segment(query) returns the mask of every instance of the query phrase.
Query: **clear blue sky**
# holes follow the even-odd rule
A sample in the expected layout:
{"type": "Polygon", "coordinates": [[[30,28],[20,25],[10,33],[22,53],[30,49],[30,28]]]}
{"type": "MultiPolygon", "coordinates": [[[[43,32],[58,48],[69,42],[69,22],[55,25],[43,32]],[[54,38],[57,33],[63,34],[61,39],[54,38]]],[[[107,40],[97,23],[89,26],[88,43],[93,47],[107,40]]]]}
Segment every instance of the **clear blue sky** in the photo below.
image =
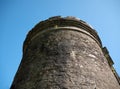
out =
{"type": "Polygon", "coordinates": [[[99,35],[102,41],[103,45],[107,47],[114,62],[114,66],[120,76],[120,0],[0,0],[0,89],[9,89],[10,86],[12,82],[22,57],[22,48],[23,42],[25,39],[26,35],[39,21],[44,20],[52,16],[60,15],[63,16],[74,16],[79,18],[83,20],[92,25],[93,28],[95,28],[99,35]]]}

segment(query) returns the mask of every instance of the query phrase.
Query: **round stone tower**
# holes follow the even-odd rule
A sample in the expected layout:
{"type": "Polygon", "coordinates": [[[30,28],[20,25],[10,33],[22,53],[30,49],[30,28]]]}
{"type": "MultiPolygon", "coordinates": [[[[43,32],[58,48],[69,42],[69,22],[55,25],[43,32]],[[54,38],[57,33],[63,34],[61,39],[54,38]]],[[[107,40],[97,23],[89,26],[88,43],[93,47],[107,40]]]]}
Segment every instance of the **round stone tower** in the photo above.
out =
{"type": "Polygon", "coordinates": [[[35,26],[28,34],[25,41],[24,40],[23,51],[23,57],[20,65],[13,82],[11,88],[12,89],[120,89],[119,82],[119,80],[117,74],[112,66],[113,62],[110,58],[108,51],[107,52],[105,47],[103,50],[102,45],[100,39],[97,34],[95,30],[85,22],[74,17],[63,17],[58,16],[50,18],[48,20],[42,21],[35,26]]]}

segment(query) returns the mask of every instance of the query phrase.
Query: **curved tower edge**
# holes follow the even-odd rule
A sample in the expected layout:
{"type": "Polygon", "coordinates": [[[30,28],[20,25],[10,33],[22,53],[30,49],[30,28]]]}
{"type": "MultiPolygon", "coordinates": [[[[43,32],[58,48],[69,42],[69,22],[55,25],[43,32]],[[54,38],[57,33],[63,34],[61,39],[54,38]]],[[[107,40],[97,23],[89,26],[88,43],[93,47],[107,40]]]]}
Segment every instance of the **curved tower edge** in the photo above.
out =
{"type": "MultiPolygon", "coordinates": [[[[100,38],[95,30],[88,24],[82,20],[79,19],[71,16],[64,17],[58,16],[54,16],[56,17],[52,17],[44,21],[42,21],[39,23],[31,30],[29,32],[27,35],[26,40],[25,39],[23,47],[23,51],[24,53],[31,40],[36,34],[46,29],[47,30],[49,30],[49,28],[55,28],[56,29],[58,27],[67,27],[65,26],[71,27],[75,27],[80,29],[77,30],[82,29],[91,35],[101,48],[102,48],[102,43],[100,39],[100,38]]],[[[72,29],[75,30],[74,28],[72,29]]]]}

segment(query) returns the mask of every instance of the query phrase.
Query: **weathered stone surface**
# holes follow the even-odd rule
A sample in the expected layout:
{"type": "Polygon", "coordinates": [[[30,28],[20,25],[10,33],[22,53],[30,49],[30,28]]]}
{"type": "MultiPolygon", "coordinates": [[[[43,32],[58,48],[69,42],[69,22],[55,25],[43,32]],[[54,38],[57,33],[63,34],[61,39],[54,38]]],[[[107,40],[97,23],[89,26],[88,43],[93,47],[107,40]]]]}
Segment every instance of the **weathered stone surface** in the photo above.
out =
{"type": "Polygon", "coordinates": [[[32,38],[29,44],[24,52],[23,58],[21,62],[20,66],[16,75],[13,83],[11,87],[11,89],[120,89],[118,82],[115,77],[108,64],[108,62],[105,57],[99,44],[89,35],[82,31],[84,29],[79,29],[80,31],[68,29],[69,28],[59,28],[59,30],[56,26],[54,29],[48,29],[48,31],[42,31],[32,38]]]}

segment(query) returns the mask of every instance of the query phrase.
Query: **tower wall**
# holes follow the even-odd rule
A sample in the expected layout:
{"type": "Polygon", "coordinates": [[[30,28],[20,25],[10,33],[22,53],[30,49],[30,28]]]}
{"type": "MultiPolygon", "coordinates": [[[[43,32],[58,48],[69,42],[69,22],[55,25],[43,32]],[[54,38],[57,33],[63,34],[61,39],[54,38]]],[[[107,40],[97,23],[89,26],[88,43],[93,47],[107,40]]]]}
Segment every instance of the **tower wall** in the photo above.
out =
{"type": "Polygon", "coordinates": [[[13,82],[11,89],[120,89],[119,83],[118,82],[116,78],[109,65],[108,61],[104,55],[101,42],[97,34],[89,25],[84,22],[77,19],[70,17],[64,18],[58,17],[54,17],[56,18],[51,18],[36,25],[29,33],[24,43],[23,53],[23,57],[20,65],[13,82]]]}

